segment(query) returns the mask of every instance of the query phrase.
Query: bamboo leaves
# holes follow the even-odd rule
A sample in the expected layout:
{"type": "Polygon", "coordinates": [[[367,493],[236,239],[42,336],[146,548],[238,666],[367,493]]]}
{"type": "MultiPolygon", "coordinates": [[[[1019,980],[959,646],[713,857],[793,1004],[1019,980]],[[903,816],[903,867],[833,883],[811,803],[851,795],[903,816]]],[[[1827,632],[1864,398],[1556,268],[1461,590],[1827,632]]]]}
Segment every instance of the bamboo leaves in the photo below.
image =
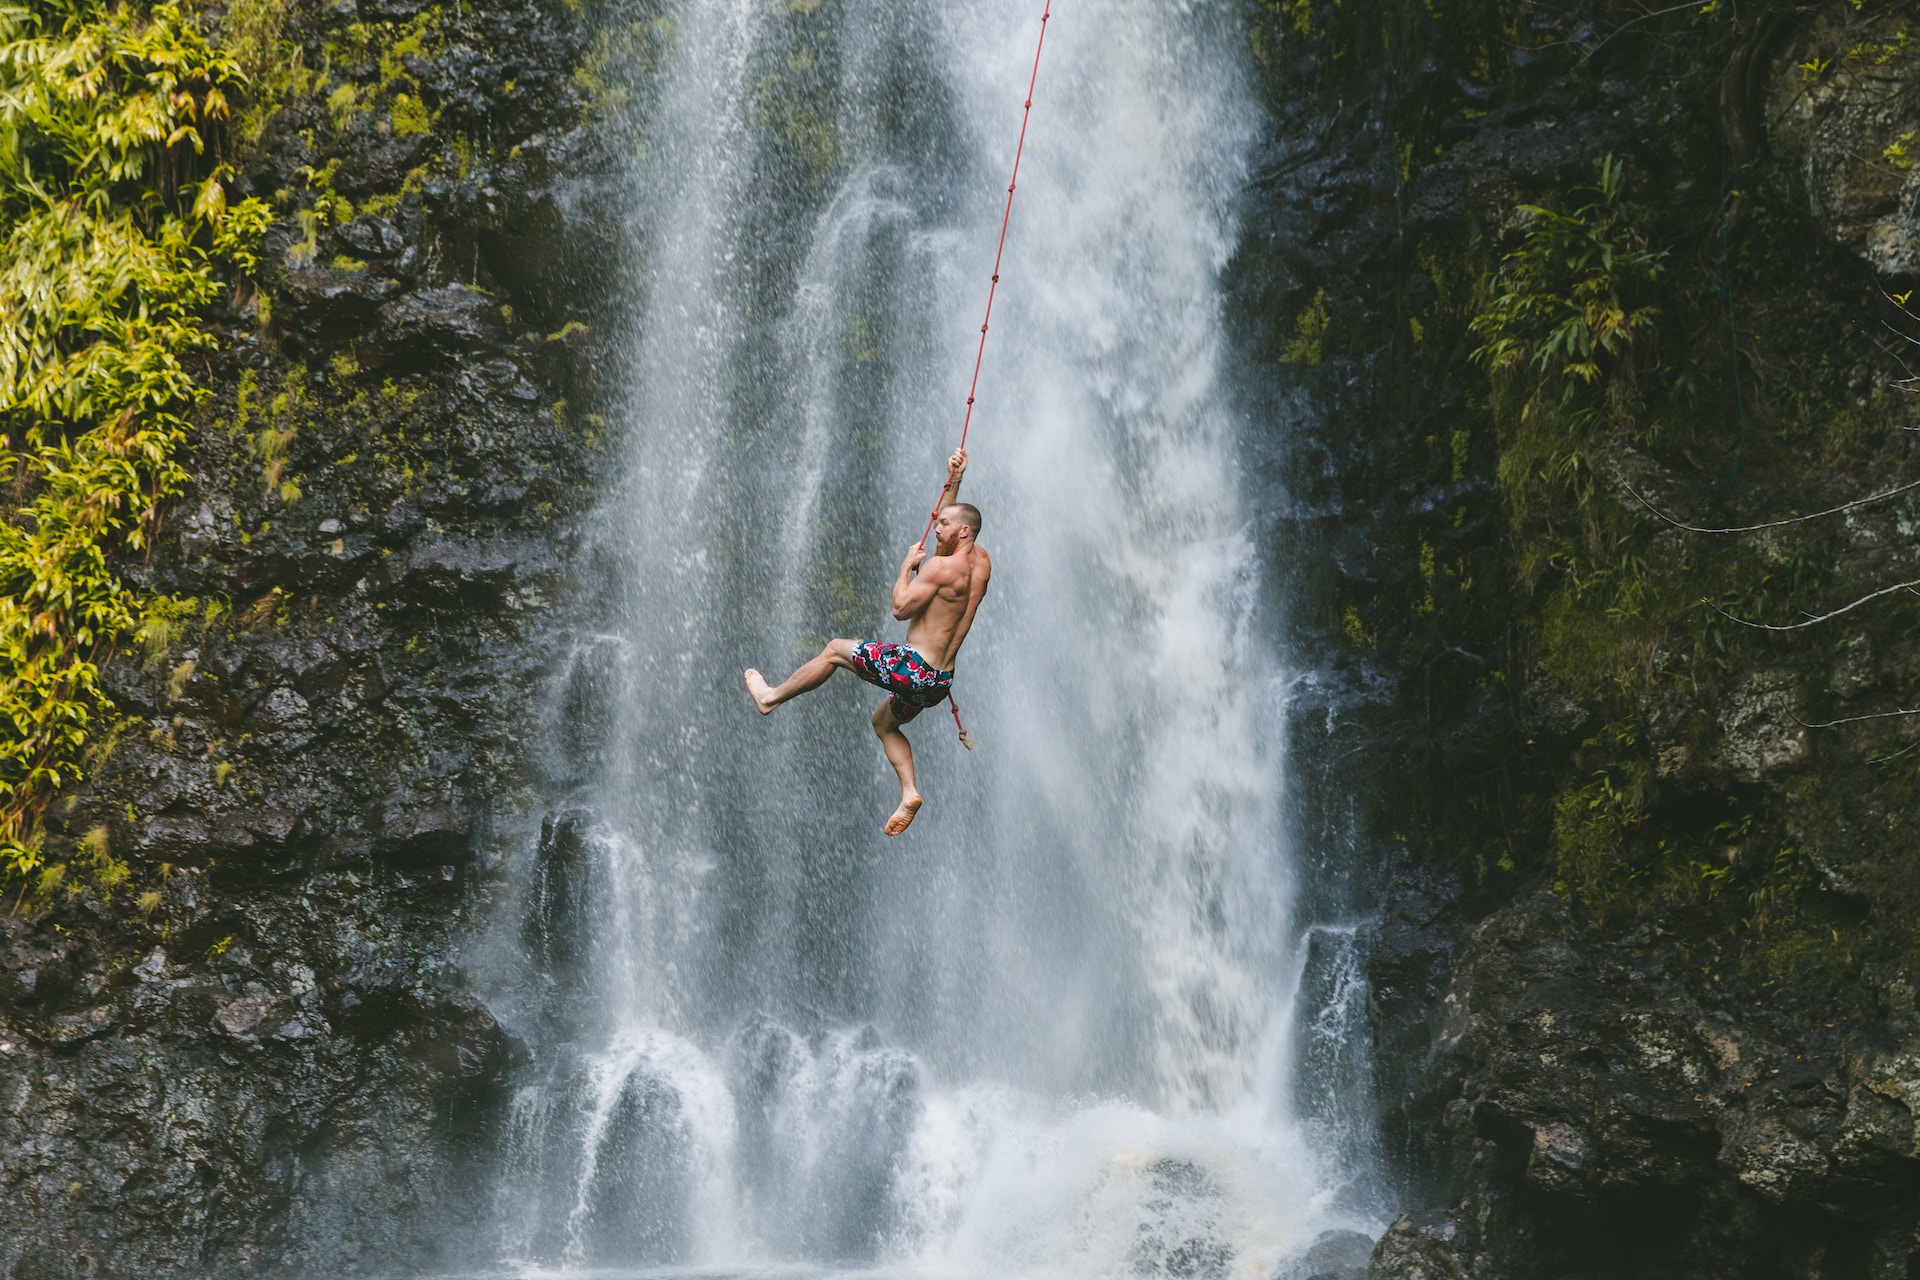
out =
{"type": "Polygon", "coordinates": [[[1541,379],[1541,390],[1557,383],[1563,401],[1571,399],[1578,387],[1595,385],[1605,374],[1630,371],[1631,346],[1637,333],[1651,328],[1658,309],[1636,301],[1663,270],[1666,251],[1651,251],[1629,225],[1623,195],[1623,163],[1610,157],[1602,162],[1600,184],[1588,191],[1595,199],[1569,214],[1534,205],[1521,206],[1528,223],[1520,247],[1509,254],[1495,282],[1496,296],[1469,327],[1486,341],[1472,355],[1496,374],[1530,365],[1541,379]]]}

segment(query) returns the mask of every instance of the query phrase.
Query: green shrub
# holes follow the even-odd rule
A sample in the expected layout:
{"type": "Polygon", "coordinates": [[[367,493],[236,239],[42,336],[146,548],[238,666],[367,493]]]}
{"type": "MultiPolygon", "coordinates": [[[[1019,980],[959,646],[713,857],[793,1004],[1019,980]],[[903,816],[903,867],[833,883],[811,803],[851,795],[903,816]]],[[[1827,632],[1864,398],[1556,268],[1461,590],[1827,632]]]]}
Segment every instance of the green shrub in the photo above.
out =
{"type": "Polygon", "coordinates": [[[1608,374],[1632,374],[1631,357],[1635,335],[1650,329],[1658,310],[1646,300],[1647,288],[1663,271],[1667,251],[1652,251],[1631,225],[1624,199],[1624,165],[1610,156],[1601,162],[1600,185],[1585,192],[1594,199],[1567,215],[1539,205],[1520,206],[1528,225],[1519,248],[1509,254],[1494,282],[1495,297],[1469,327],[1486,341],[1473,355],[1495,374],[1529,365],[1539,376],[1532,386],[1533,397],[1558,389],[1560,401],[1569,402],[1581,387],[1594,387],[1608,374]]]}

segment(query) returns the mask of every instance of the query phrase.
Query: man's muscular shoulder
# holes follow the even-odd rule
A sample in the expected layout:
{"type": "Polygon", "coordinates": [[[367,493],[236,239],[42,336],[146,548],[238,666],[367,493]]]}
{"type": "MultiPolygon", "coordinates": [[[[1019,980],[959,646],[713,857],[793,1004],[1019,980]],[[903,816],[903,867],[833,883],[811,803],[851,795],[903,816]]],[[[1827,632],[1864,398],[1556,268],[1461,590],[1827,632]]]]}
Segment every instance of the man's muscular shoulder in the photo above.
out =
{"type": "Polygon", "coordinates": [[[969,574],[968,563],[964,557],[957,555],[938,556],[924,563],[921,572],[922,576],[928,576],[937,582],[964,582],[969,574]]]}

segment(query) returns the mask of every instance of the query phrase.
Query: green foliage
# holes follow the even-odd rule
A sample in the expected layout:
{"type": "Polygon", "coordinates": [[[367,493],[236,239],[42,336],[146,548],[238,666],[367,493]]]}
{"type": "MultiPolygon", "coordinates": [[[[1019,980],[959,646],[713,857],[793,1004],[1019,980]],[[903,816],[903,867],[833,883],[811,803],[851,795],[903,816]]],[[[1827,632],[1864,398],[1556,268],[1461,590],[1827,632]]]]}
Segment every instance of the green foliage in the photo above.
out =
{"type": "Polygon", "coordinates": [[[404,92],[395,92],[391,98],[389,111],[394,133],[401,136],[427,133],[431,127],[432,120],[420,97],[404,92]]]}
{"type": "Polygon", "coordinates": [[[1520,245],[1503,259],[1488,288],[1489,297],[1467,326],[1482,342],[1472,357],[1488,369],[1494,390],[1491,406],[1500,441],[1499,476],[1509,501],[1519,582],[1528,592],[1550,582],[1556,594],[1541,610],[1546,628],[1564,635],[1599,631],[1615,649],[1610,655],[1583,654],[1568,664],[1580,685],[1618,675],[1617,663],[1595,659],[1632,656],[1615,642],[1645,615],[1647,573],[1611,503],[1595,503],[1594,451],[1616,440],[1644,441],[1656,431],[1637,384],[1634,347],[1653,337],[1659,309],[1653,301],[1668,253],[1650,248],[1625,197],[1625,167],[1608,156],[1587,201],[1567,215],[1541,204],[1520,207],[1527,221],[1520,245]]]}
{"type": "MultiPolygon", "coordinates": [[[[201,395],[183,361],[214,342],[197,316],[218,294],[214,255],[250,270],[272,211],[251,198],[229,210],[225,194],[227,129],[245,77],[234,59],[209,42],[178,4],[110,5],[101,0],[38,0],[29,7],[0,7],[0,383],[0,427],[6,434],[5,476],[16,483],[14,504],[0,534],[0,872],[17,880],[40,868],[43,888],[62,883],[65,872],[43,867],[38,819],[55,796],[81,777],[100,727],[114,712],[99,682],[100,667],[126,638],[139,632],[150,647],[179,608],[129,591],[112,568],[115,555],[147,548],[161,504],[187,479],[174,454],[189,430],[185,412],[201,395]]],[[[125,879],[125,865],[106,855],[103,834],[83,859],[102,893],[125,879]]]]}
{"type": "Polygon", "coordinates": [[[304,64],[304,50],[282,36],[294,0],[228,0],[220,32],[220,43],[238,66],[249,91],[237,111],[231,126],[235,143],[243,149],[255,145],[284,101],[309,91],[314,77],[304,64]]]}
{"type": "Polygon", "coordinates": [[[1330,322],[1330,315],[1326,303],[1325,288],[1316,291],[1314,298],[1296,319],[1295,334],[1280,356],[1281,363],[1304,363],[1310,366],[1319,366],[1322,361],[1325,336],[1330,322]]]}
{"type": "MultiPolygon", "coordinates": [[[[1505,504],[1520,682],[1569,697],[1607,722],[1564,760],[1549,756],[1527,790],[1546,802],[1541,827],[1555,885],[1603,928],[1655,920],[1703,973],[1840,990],[1892,936],[1889,913],[1838,906],[1797,850],[1777,787],[1728,784],[1715,761],[1725,729],[1714,715],[1749,671],[1795,659],[1787,644],[1728,624],[1702,598],[1739,617],[1780,618],[1832,596],[1839,553],[1826,526],[1809,526],[1774,541],[1678,535],[1649,517],[1623,486],[1653,483],[1697,495],[1726,492],[1737,447],[1725,281],[1736,279],[1742,339],[1762,350],[1773,411],[1763,430],[1744,434],[1745,487],[1798,483],[1816,457],[1832,473],[1879,465],[1890,412],[1845,386],[1846,367],[1810,340],[1809,300],[1822,297],[1798,194],[1757,166],[1745,175],[1754,203],[1728,266],[1717,213],[1637,208],[1626,199],[1624,169],[1609,158],[1598,185],[1571,201],[1524,206],[1519,245],[1483,276],[1479,302],[1467,324],[1491,390],[1480,406],[1498,441],[1497,474],[1505,504]],[[1670,256],[1653,245],[1690,239],[1706,251],[1670,256]]],[[[1807,764],[1794,821],[1817,830],[1837,811],[1832,782],[1851,765],[1821,756],[1807,764]]],[[[1470,294],[1454,273],[1428,269],[1443,297],[1470,294]]]]}
{"type": "Polygon", "coordinates": [[[345,133],[358,117],[385,105],[393,133],[401,136],[428,132],[435,116],[425,105],[419,80],[407,69],[407,58],[436,54],[444,45],[437,8],[427,8],[403,25],[391,22],[356,22],[348,25],[343,39],[328,46],[328,74],[346,77],[329,92],[326,100],[335,133],[345,133]]]}
{"type": "Polygon", "coordinates": [[[607,25],[599,31],[595,43],[572,74],[572,81],[584,99],[586,114],[591,118],[612,117],[630,107],[634,86],[648,84],[677,39],[677,23],[674,17],[648,14],[620,24],[607,25]]]}
{"type": "Polygon", "coordinates": [[[1557,891],[1574,894],[1600,915],[1608,915],[1637,907],[1641,878],[1629,861],[1636,829],[1644,820],[1645,768],[1629,768],[1618,777],[1613,771],[1600,771],[1585,784],[1564,790],[1555,802],[1553,834],[1557,891]]]}
{"type": "Polygon", "coordinates": [[[823,195],[848,161],[834,100],[840,92],[838,43],[818,4],[789,2],[782,18],[788,43],[771,42],[756,61],[757,80],[746,114],[751,127],[762,134],[786,180],[816,198],[823,195]]]}
{"type": "Polygon", "coordinates": [[[1556,390],[1565,403],[1581,388],[1597,385],[1605,375],[1632,375],[1631,356],[1635,334],[1651,329],[1657,310],[1647,299],[1650,286],[1663,270],[1667,251],[1652,251],[1631,224],[1624,199],[1624,165],[1610,156],[1602,161],[1599,185],[1587,191],[1594,199],[1567,215],[1537,204],[1520,207],[1528,222],[1521,245],[1508,256],[1494,283],[1495,297],[1469,327],[1486,342],[1472,354],[1495,374],[1529,367],[1538,377],[1533,394],[1556,390]]]}
{"type": "Polygon", "coordinates": [[[238,205],[227,210],[225,219],[216,227],[213,239],[214,254],[231,262],[240,272],[251,274],[258,265],[258,256],[265,234],[275,218],[271,206],[254,197],[247,197],[238,205]]]}

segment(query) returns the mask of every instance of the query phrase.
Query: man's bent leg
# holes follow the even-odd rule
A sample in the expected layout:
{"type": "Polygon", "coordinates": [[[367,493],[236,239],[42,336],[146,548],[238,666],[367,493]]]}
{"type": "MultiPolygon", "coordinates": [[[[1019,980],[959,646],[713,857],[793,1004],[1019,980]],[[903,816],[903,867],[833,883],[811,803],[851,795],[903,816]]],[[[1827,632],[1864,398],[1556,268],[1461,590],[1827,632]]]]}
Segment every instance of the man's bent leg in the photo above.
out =
{"type": "Polygon", "coordinates": [[[904,832],[914,819],[923,800],[915,785],[912,749],[895,716],[891,699],[877,708],[871,719],[872,727],[880,740],[889,763],[895,768],[901,784],[901,801],[883,828],[885,835],[894,836],[904,832]]]}
{"type": "Polygon", "coordinates": [[[853,639],[837,638],[829,642],[819,655],[805,663],[777,687],[770,687],[758,669],[749,668],[744,673],[747,686],[761,714],[767,714],[781,703],[824,684],[838,668],[852,669],[853,639]]]}

